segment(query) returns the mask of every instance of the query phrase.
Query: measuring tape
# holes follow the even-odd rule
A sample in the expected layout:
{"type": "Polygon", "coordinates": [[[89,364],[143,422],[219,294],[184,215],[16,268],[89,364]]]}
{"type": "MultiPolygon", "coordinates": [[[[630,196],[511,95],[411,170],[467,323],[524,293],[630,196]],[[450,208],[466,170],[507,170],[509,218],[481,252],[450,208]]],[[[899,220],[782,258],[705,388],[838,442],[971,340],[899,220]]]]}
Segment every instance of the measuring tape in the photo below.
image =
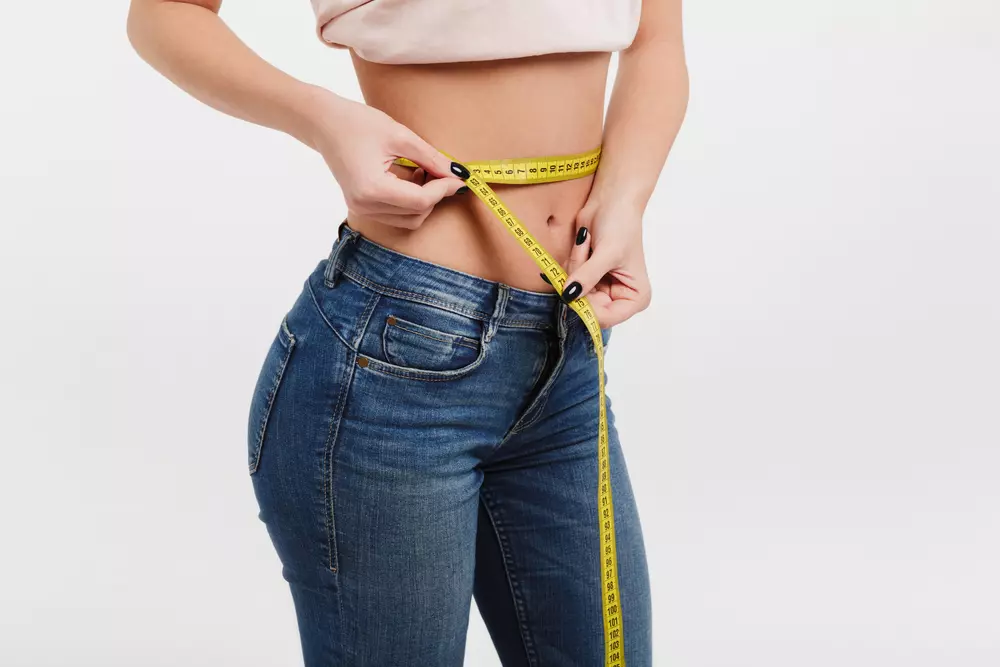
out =
{"type": "MultiPolygon", "coordinates": [[[[469,188],[503,223],[561,294],[568,274],[542,245],[537,242],[524,226],[499,198],[488,183],[523,184],[564,181],[592,174],[596,171],[601,151],[600,147],[592,151],[570,155],[460,163],[468,169],[470,176],[465,181],[469,188]]],[[[599,410],[598,467],[599,472],[598,505],[601,558],[601,585],[606,667],[624,667],[623,632],[620,603],[613,506],[609,464],[608,439],[604,376],[604,349],[600,326],[588,300],[582,295],[568,305],[580,316],[592,339],[598,362],[599,410]]],[[[412,167],[419,166],[404,158],[399,158],[394,163],[412,167]]]]}

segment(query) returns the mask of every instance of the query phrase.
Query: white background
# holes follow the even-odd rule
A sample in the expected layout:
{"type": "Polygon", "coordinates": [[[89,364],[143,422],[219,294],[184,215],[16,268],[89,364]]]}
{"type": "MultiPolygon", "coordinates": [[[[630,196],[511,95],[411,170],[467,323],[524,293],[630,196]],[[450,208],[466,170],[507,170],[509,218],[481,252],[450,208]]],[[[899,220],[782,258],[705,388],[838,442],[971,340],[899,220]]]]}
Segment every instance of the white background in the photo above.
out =
{"type": "MultiPolygon", "coordinates": [[[[688,3],[685,17],[692,95],[688,118],[646,214],[647,252],[655,288],[653,307],[617,330],[609,352],[610,386],[642,514],[652,572],[657,667],[982,667],[1000,665],[1000,264],[1000,5],[994,0],[842,0],[835,2],[713,0],[688,3]]],[[[245,417],[259,365],[281,316],[329,245],[346,209],[320,157],[278,133],[228,118],[192,100],[143,64],[126,43],[124,0],[22,2],[0,9],[0,141],[0,445],[0,663],[6,667],[296,665],[301,660],[290,597],[255,504],[245,462],[245,417]]],[[[259,53],[297,76],[360,100],[347,55],[318,43],[308,1],[227,0],[222,16],[259,53]]],[[[474,610],[466,663],[486,667],[499,665],[474,610]]]]}

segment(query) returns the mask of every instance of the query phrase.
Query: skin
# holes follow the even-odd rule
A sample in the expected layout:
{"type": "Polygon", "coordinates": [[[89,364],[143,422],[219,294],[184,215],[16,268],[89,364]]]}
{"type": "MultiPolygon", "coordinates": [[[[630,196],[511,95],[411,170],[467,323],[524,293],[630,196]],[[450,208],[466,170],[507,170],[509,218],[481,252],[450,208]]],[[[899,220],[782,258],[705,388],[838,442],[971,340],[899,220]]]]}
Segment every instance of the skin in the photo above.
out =
{"type": "Polygon", "coordinates": [[[640,26],[631,46],[621,52],[606,119],[603,115],[610,53],[573,53],[479,62],[409,65],[389,65],[367,62],[350,52],[364,98],[363,104],[294,78],[261,59],[228,28],[218,14],[222,0],[132,0],[128,21],[128,37],[141,58],[195,98],[227,114],[289,134],[321,154],[345,196],[350,224],[368,238],[409,255],[527,290],[551,291],[530,259],[472,193],[455,193],[463,183],[451,173],[451,161],[441,150],[466,161],[575,153],[603,145],[600,167],[595,175],[558,183],[494,187],[505,203],[570,273],[567,286],[587,295],[603,328],[618,324],[647,307],[652,297],[642,245],[642,216],[687,109],[688,83],[681,28],[681,0],[643,0],[640,26]],[[421,167],[414,169],[391,164],[396,157],[407,157],[421,167]],[[584,243],[574,243],[587,228],[584,243]]]}

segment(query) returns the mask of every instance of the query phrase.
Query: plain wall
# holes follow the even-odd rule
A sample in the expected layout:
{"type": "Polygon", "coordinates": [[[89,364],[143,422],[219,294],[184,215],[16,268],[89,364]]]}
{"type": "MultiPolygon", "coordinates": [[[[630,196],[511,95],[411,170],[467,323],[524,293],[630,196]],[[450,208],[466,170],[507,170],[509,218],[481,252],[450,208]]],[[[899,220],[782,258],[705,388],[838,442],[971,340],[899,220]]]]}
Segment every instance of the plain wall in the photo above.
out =
{"type": "MultiPolygon", "coordinates": [[[[617,329],[609,351],[610,387],[644,526],[654,595],[656,665],[678,667],[990,667],[1000,664],[1000,330],[1000,89],[1000,5],[994,0],[844,0],[832,2],[714,0],[686,5],[685,24],[692,85],[689,115],[645,216],[646,252],[654,285],[653,306],[617,329]]],[[[125,36],[126,1],[6,4],[0,34],[0,299],[0,663],[7,667],[272,666],[301,664],[291,599],[257,510],[245,464],[247,409],[263,353],[308,272],[326,253],[346,206],[320,157],[283,135],[234,120],[197,103],[146,66],[132,51],[125,36]]],[[[222,16],[254,49],[288,72],[360,100],[348,56],[318,43],[308,1],[226,0],[222,16]]],[[[472,609],[467,665],[496,667],[489,637],[472,609]]]]}

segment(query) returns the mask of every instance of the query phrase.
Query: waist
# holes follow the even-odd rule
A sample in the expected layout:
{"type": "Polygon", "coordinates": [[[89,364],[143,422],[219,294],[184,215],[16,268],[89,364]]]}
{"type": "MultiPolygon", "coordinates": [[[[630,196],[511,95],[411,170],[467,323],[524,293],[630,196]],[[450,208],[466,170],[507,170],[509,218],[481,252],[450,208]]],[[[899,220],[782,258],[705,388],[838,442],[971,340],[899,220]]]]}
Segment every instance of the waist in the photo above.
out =
{"type": "Polygon", "coordinates": [[[336,240],[329,256],[324,262],[323,270],[326,280],[349,279],[364,287],[389,296],[411,300],[485,322],[493,320],[500,326],[541,329],[555,328],[558,318],[566,322],[568,309],[556,294],[521,289],[404,254],[366,238],[345,220],[339,227],[336,240]]]}
{"type": "MultiPolygon", "coordinates": [[[[609,53],[574,53],[505,60],[421,65],[386,65],[353,58],[365,102],[385,112],[439,149],[463,162],[538,155],[564,155],[588,151],[601,143],[609,53]]],[[[495,218],[473,195],[451,197],[438,205],[419,230],[394,229],[349,215],[348,222],[365,236],[391,249],[526,290],[550,291],[534,265],[495,218]]],[[[493,187],[530,231],[561,263],[567,261],[576,234],[575,217],[588,198],[593,175],[568,181],[527,185],[497,185],[493,187]]],[[[393,165],[391,171],[407,177],[409,168],[393,165]]]]}

